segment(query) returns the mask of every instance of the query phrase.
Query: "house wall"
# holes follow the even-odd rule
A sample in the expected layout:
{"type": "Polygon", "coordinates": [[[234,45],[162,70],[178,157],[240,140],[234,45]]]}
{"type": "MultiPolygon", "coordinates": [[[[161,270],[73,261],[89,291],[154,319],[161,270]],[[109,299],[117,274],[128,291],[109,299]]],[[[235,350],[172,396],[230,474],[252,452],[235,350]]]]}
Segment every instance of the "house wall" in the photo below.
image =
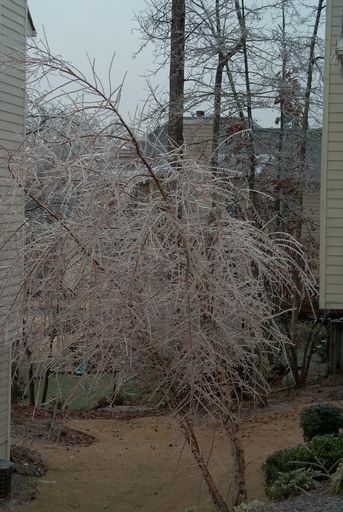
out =
{"type": "Polygon", "coordinates": [[[340,72],[340,66],[335,55],[336,42],[341,38],[343,0],[328,0],[327,5],[325,72],[325,86],[323,132],[322,153],[322,179],[321,202],[321,239],[320,262],[320,307],[324,309],[343,309],[343,79],[340,72]]]}
{"type": "MultiPolygon", "coordinates": [[[[321,138],[321,130],[312,130],[310,133],[307,150],[307,161],[309,172],[309,181],[311,185],[304,191],[303,204],[304,218],[305,220],[302,231],[302,240],[305,246],[310,267],[316,279],[319,277],[319,244],[320,232],[319,228],[320,222],[320,195],[318,182],[319,178],[320,158],[320,149],[318,148],[321,138]]],[[[195,118],[184,119],[184,124],[185,158],[194,158],[206,164],[210,161],[212,152],[213,122],[211,118],[195,118]]],[[[279,130],[265,129],[256,130],[256,142],[255,140],[257,154],[263,153],[267,154],[276,155],[277,151],[279,135],[279,130]]],[[[285,144],[286,154],[294,152],[294,148],[298,141],[298,135],[289,134],[285,144]]],[[[228,146],[224,145],[221,154],[228,150],[228,146]]],[[[287,160],[284,165],[287,167],[287,160]]],[[[231,168],[236,168],[233,164],[231,168]]]]}
{"type": "Polygon", "coordinates": [[[22,224],[24,219],[23,206],[24,202],[22,192],[14,187],[13,179],[8,169],[8,159],[10,155],[21,147],[25,131],[25,70],[10,64],[12,58],[19,55],[23,58],[25,50],[27,23],[27,9],[26,0],[0,0],[0,458],[9,458],[10,389],[11,345],[17,338],[20,324],[18,308],[15,301],[20,289],[21,270],[17,258],[22,242],[19,228],[22,224]]]}
{"type": "Polygon", "coordinates": [[[212,153],[213,127],[213,123],[212,119],[206,118],[194,118],[184,120],[183,132],[185,147],[184,157],[196,159],[205,163],[210,161],[212,153]]]}

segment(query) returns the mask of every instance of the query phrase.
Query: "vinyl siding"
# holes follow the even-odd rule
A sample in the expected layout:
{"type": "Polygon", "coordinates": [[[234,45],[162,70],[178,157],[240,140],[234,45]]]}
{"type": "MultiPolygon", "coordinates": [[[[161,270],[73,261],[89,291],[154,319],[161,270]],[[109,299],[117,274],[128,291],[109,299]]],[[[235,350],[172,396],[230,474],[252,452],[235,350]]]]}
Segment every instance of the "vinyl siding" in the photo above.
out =
{"type": "Polygon", "coordinates": [[[323,131],[321,211],[321,224],[320,277],[320,308],[325,309],[343,309],[343,79],[340,72],[340,67],[335,54],[336,43],[341,38],[343,0],[328,0],[327,6],[325,73],[325,85],[323,131]]]}
{"type": "Polygon", "coordinates": [[[212,120],[197,118],[189,120],[184,118],[183,136],[184,134],[185,152],[184,157],[189,158],[196,159],[207,163],[211,159],[213,132],[213,124],[212,120]]]}
{"type": "Polygon", "coordinates": [[[11,152],[20,150],[25,132],[25,74],[23,69],[10,68],[8,63],[10,58],[19,54],[24,55],[26,34],[27,10],[26,0],[0,0],[0,36],[1,58],[5,63],[0,64],[0,225],[0,458],[7,458],[9,454],[10,383],[11,353],[11,346],[19,334],[20,325],[19,312],[17,306],[17,298],[21,285],[21,270],[18,264],[18,251],[22,250],[22,236],[19,228],[23,223],[23,195],[21,191],[15,189],[13,181],[7,167],[7,159],[11,152]]]}

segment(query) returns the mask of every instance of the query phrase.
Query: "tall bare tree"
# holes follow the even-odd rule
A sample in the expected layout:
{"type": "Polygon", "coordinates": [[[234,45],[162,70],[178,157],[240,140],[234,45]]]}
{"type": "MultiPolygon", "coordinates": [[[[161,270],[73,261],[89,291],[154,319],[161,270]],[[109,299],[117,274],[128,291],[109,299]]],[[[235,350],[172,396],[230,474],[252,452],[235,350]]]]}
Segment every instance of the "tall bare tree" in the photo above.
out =
{"type": "Polygon", "coordinates": [[[186,17],[185,6],[185,0],[172,0],[171,23],[170,50],[169,88],[169,107],[168,130],[168,149],[171,150],[177,148],[182,147],[183,143],[183,127],[184,105],[184,79],[185,57],[185,21],[186,17]]]}
{"type": "MultiPolygon", "coordinates": [[[[27,221],[26,272],[22,288],[25,292],[26,337],[22,341],[31,351],[31,362],[42,370],[69,371],[74,356],[83,361],[91,360],[97,375],[119,371],[127,375],[135,374],[152,380],[180,425],[218,512],[231,512],[234,505],[245,499],[244,456],[239,436],[240,407],[245,396],[257,397],[267,389],[263,354],[282,349],[285,338],[281,333],[276,320],[284,290],[293,293],[292,271],[295,264],[298,268],[302,288],[312,284],[290,253],[296,253],[301,261],[301,248],[291,237],[260,230],[251,223],[231,215],[230,207],[234,202],[234,183],[219,173],[214,180],[212,170],[192,160],[183,161],[182,172],[168,165],[164,174],[157,171],[158,162],[147,158],[133,128],[125,122],[118,109],[113,88],[106,92],[95,71],[89,79],[71,65],[51,56],[49,48],[35,48],[29,63],[45,73],[58,74],[63,80],[61,87],[50,92],[56,101],[67,84],[76,86],[63,99],[63,118],[47,120],[32,132],[30,150],[8,162],[13,176],[36,212],[27,221]],[[225,431],[234,461],[233,483],[227,499],[219,487],[202,452],[195,425],[207,414],[225,431]],[[91,111],[95,122],[88,122],[87,113],[91,111]],[[51,329],[44,329],[47,313],[51,329]],[[87,101],[80,104],[80,89],[87,101]],[[183,211],[182,217],[177,216],[180,203],[183,211]],[[121,127],[117,133],[111,129],[114,125],[121,127]],[[46,297],[52,297],[51,304],[47,304],[46,297]]],[[[42,100],[45,105],[49,96],[46,91],[42,100]]]]}

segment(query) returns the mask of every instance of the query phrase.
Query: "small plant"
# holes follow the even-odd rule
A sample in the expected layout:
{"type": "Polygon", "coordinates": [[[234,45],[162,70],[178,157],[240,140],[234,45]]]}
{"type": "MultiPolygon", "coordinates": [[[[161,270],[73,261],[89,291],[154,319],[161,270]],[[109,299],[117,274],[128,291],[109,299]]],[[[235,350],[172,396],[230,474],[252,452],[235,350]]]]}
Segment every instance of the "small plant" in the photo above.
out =
{"type": "Polygon", "coordinates": [[[310,462],[314,466],[321,468],[323,473],[332,474],[336,469],[340,461],[343,457],[343,436],[337,435],[330,435],[325,435],[314,437],[306,446],[308,451],[300,453],[304,462],[310,462]]]}
{"type": "Polygon", "coordinates": [[[104,408],[109,406],[109,401],[107,397],[105,396],[101,396],[97,401],[96,406],[95,404],[95,409],[99,409],[104,408]]]}
{"type": "Polygon", "coordinates": [[[56,401],[56,406],[57,410],[63,410],[61,409],[66,408],[65,404],[65,400],[62,398],[58,398],[56,401]]]}
{"type": "Polygon", "coordinates": [[[304,408],[301,414],[300,424],[303,430],[304,440],[307,441],[311,440],[315,436],[327,434],[338,434],[339,428],[343,426],[343,409],[331,404],[322,403],[304,408]]]}
{"type": "Polygon", "coordinates": [[[265,474],[266,484],[266,491],[268,495],[270,489],[282,473],[288,473],[298,469],[313,469],[317,470],[316,479],[328,478],[330,474],[334,472],[339,462],[343,457],[343,436],[332,435],[316,436],[310,442],[306,444],[276,451],[268,457],[262,467],[265,474]]]}
{"type": "Polygon", "coordinates": [[[50,402],[53,407],[57,410],[67,409],[66,400],[61,396],[63,395],[58,395],[53,398],[52,398],[50,402]]]}
{"type": "Polygon", "coordinates": [[[336,472],[332,475],[331,480],[331,493],[334,495],[342,495],[343,493],[343,459],[338,466],[336,472]]]}
{"type": "Polygon", "coordinates": [[[265,505],[264,503],[259,501],[260,500],[254,500],[254,501],[247,503],[243,503],[235,507],[234,507],[233,511],[236,512],[265,512],[265,505]]]}
{"type": "Polygon", "coordinates": [[[289,498],[298,494],[303,490],[308,491],[314,488],[316,484],[315,479],[316,473],[311,469],[300,468],[289,472],[283,473],[282,472],[272,486],[268,489],[268,496],[273,499],[277,500],[289,498]]]}

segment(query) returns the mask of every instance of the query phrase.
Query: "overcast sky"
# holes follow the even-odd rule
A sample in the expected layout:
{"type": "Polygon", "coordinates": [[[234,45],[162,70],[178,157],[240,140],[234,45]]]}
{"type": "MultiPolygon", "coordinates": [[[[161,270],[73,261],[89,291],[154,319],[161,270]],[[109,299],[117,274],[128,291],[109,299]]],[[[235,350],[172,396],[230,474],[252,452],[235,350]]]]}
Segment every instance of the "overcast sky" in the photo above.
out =
{"type": "MultiPolygon", "coordinates": [[[[88,68],[86,52],[91,58],[95,58],[98,71],[100,76],[105,77],[114,51],[116,55],[112,76],[114,84],[119,84],[126,72],[127,73],[120,111],[134,113],[137,103],[147,96],[143,75],[153,67],[153,58],[151,50],[147,49],[133,60],[133,54],[139,47],[139,34],[135,29],[137,25],[133,15],[143,9],[145,0],[29,0],[29,6],[38,34],[38,39],[43,37],[43,28],[53,53],[58,54],[84,71],[88,68]]],[[[158,78],[167,84],[166,73],[158,78]]]]}
{"type": "MultiPolygon", "coordinates": [[[[152,49],[147,48],[133,60],[133,55],[141,45],[134,15],[144,8],[145,0],[29,0],[29,5],[38,34],[38,40],[44,36],[44,30],[53,53],[61,56],[85,73],[89,67],[86,54],[95,59],[99,76],[106,80],[109,66],[113,53],[116,53],[115,62],[112,75],[113,83],[118,85],[127,73],[123,90],[120,111],[124,115],[128,112],[133,115],[138,104],[147,97],[147,93],[144,75],[154,67],[152,49]]],[[[253,112],[258,122],[265,126],[270,126],[274,124],[276,112],[261,110],[253,112]]],[[[151,80],[156,84],[167,87],[167,70],[151,80]]]]}

